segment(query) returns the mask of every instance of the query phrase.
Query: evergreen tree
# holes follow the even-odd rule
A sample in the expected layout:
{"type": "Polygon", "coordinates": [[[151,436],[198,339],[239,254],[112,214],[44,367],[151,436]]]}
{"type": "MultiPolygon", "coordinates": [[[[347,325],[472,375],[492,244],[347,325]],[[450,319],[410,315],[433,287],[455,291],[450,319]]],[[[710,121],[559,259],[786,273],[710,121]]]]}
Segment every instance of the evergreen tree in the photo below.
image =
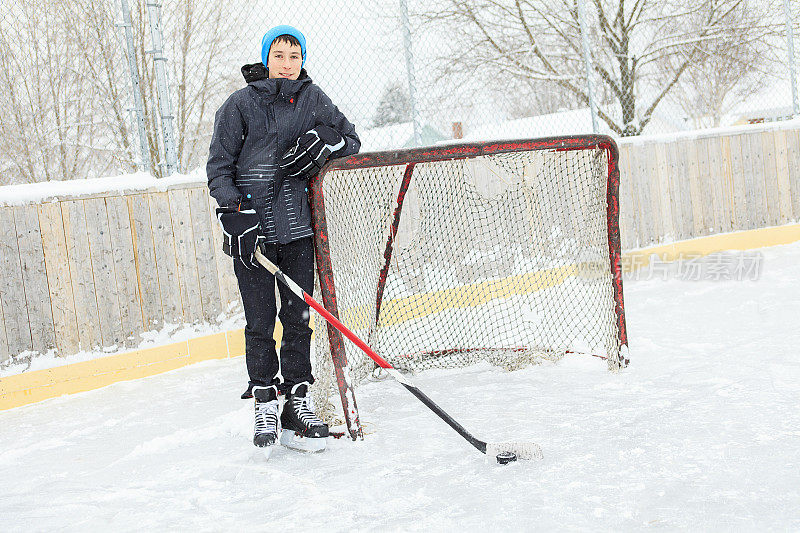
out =
{"type": "Polygon", "coordinates": [[[403,85],[399,82],[395,82],[386,86],[375,113],[373,120],[373,127],[380,127],[393,124],[398,124],[411,121],[411,110],[410,99],[403,85]]]}

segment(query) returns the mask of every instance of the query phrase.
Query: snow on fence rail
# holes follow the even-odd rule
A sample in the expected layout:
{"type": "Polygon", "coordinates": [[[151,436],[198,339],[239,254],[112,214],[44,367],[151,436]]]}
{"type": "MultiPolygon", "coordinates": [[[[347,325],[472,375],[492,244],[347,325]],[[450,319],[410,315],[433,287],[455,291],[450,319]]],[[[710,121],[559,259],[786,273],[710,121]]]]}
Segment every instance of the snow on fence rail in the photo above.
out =
{"type": "MultiPolygon", "coordinates": [[[[83,195],[67,195],[33,203],[8,202],[0,187],[0,362],[24,351],[46,352],[55,348],[60,355],[70,355],[82,349],[139,343],[139,334],[163,324],[211,320],[239,297],[231,262],[220,250],[221,235],[213,213],[214,205],[202,180],[191,179],[147,190],[114,190],[83,195]]],[[[621,230],[624,249],[718,233],[787,223],[800,218],[800,127],[789,124],[690,136],[642,138],[620,142],[621,198],[621,230]]]]}

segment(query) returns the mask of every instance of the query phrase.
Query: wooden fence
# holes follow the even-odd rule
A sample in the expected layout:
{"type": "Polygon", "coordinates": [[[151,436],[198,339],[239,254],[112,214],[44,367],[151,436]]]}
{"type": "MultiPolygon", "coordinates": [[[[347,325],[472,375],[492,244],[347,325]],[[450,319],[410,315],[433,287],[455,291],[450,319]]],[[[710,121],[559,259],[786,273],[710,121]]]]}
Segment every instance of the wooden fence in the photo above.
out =
{"type": "Polygon", "coordinates": [[[220,251],[221,234],[213,214],[213,202],[204,186],[176,186],[166,192],[147,192],[66,199],[47,203],[0,208],[0,361],[26,350],[44,352],[56,348],[59,354],[71,354],[87,348],[139,344],[141,332],[156,329],[165,322],[179,323],[211,320],[239,297],[230,259],[220,251]]]}
{"type": "Polygon", "coordinates": [[[677,137],[673,139],[633,140],[620,142],[621,198],[621,231],[624,249],[628,249],[713,234],[779,225],[800,219],[800,129],[796,124],[785,127],[748,128],[735,133],[719,134],[708,133],[694,137],[677,137]]]}
{"type": "MultiPolygon", "coordinates": [[[[62,356],[99,346],[121,346],[140,343],[139,333],[159,328],[164,322],[187,323],[212,319],[239,298],[231,262],[220,250],[221,234],[213,214],[214,204],[203,184],[173,186],[166,192],[153,191],[66,198],[34,205],[0,207],[0,362],[24,351],[45,352],[55,348],[62,356]]],[[[800,218],[800,128],[787,126],[782,128],[763,128],[686,138],[621,141],[621,230],[624,249],[723,232],[783,224],[800,218]]]]}

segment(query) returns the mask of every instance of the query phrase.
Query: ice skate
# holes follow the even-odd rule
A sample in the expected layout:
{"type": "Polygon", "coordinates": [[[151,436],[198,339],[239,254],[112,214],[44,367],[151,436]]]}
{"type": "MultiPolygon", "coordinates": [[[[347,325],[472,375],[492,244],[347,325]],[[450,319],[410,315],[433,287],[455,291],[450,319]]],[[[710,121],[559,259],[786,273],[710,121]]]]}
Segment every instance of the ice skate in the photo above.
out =
{"type": "Polygon", "coordinates": [[[310,452],[322,452],[326,447],[326,439],[329,435],[328,426],[318,418],[314,412],[311,398],[308,392],[309,383],[303,382],[293,386],[291,390],[286,396],[286,400],[281,418],[282,430],[280,440],[282,445],[296,450],[310,452]]]}
{"type": "Polygon", "coordinates": [[[275,386],[265,387],[259,387],[253,387],[253,393],[255,400],[255,425],[253,442],[256,447],[263,448],[265,455],[268,459],[278,440],[278,435],[280,412],[280,406],[277,397],[277,390],[275,386]]]}

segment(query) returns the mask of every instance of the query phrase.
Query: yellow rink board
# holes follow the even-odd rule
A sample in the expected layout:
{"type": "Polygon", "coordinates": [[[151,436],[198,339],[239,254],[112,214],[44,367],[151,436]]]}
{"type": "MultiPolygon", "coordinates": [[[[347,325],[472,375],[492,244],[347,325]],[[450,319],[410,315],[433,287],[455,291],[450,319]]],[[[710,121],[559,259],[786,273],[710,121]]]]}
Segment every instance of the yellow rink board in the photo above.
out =
{"type": "Polygon", "coordinates": [[[700,257],[723,251],[734,250],[748,250],[766,247],[782,245],[800,241],[800,223],[788,225],[721,234],[685,240],[665,245],[661,245],[627,252],[623,253],[623,263],[638,268],[648,266],[651,259],[656,256],[663,261],[674,261],[688,256],[695,257],[700,257]]]}
{"type": "MultiPolygon", "coordinates": [[[[166,345],[123,353],[72,364],[0,378],[0,410],[10,409],[66,394],[88,391],[122,381],[132,380],[159,374],[205,360],[222,359],[244,355],[244,343],[243,328],[195,338],[166,345]]],[[[665,261],[675,260],[688,255],[696,257],[727,250],[746,250],[792,243],[800,240],[800,224],[789,225],[717,235],[687,240],[671,244],[626,252],[623,256],[626,264],[639,268],[647,266],[653,255],[665,261]]],[[[548,287],[568,272],[555,268],[554,277],[540,284],[548,287]]],[[[280,343],[281,327],[277,321],[275,333],[276,342],[280,343]]],[[[402,302],[398,302],[397,314],[404,315],[402,302]]]]}

